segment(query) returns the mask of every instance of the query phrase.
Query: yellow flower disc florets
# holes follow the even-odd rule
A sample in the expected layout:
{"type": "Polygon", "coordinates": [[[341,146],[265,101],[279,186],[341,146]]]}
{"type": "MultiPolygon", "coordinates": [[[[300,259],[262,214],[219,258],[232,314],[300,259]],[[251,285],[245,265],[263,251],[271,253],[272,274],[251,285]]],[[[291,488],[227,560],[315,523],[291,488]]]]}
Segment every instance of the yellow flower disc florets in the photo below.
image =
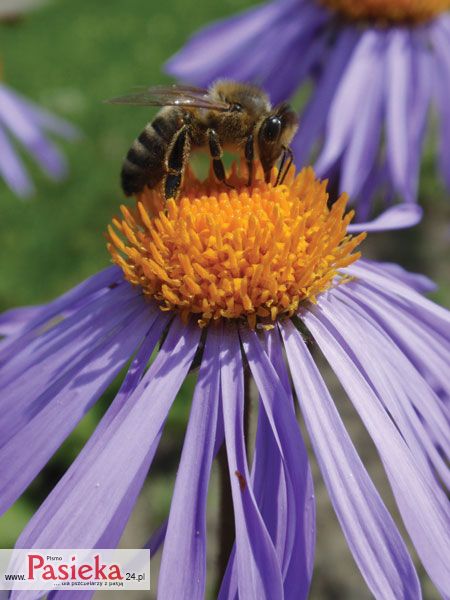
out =
{"type": "Polygon", "coordinates": [[[438,15],[450,8],[450,0],[319,0],[320,3],[341,14],[345,17],[353,21],[371,21],[383,24],[397,24],[401,23],[410,24],[422,23],[431,20],[438,15]]]}
{"type": "Polygon", "coordinates": [[[358,259],[361,254],[352,252],[366,234],[353,238],[345,232],[354,213],[344,215],[346,200],[344,195],[329,209],[327,203],[326,183],[316,180],[312,169],[308,168],[295,177],[291,175],[283,185],[266,184],[258,172],[255,182],[250,188],[246,186],[246,178],[238,176],[234,168],[229,180],[235,189],[227,188],[215,182],[213,176],[201,183],[188,173],[180,200],[169,199],[164,212],[160,194],[147,190],[139,197],[135,210],[121,206],[122,219],[114,219],[108,233],[109,241],[108,247],[114,262],[122,268],[127,280],[142,289],[144,294],[158,302],[162,310],[178,310],[186,320],[191,314],[197,315],[200,326],[221,318],[246,319],[252,328],[258,322],[270,326],[279,316],[292,316],[304,301],[315,302],[316,296],[344,278],[338,271],[358,259]]]}

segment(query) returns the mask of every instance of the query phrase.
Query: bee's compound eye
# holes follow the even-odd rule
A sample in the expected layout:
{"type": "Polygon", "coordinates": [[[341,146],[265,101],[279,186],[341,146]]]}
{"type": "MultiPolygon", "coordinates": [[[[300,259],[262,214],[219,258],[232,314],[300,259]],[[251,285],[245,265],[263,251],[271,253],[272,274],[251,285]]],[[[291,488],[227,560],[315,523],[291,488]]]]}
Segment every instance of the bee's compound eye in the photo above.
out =
{"type": "Polygon", "coordinates": [[[243,108],[241,104],[237,103],[233,103],[231,106],[231,112],[242,112],[243,108]]]}
{"type": "Polygon", "coordinates": [[[262,132],[261,130],[262,135],[266,141],[276,141],[279,137],[281,132],[282,124],[280,118],[275,116],[273,116],[266,119],[262,127],[262,132]]]}

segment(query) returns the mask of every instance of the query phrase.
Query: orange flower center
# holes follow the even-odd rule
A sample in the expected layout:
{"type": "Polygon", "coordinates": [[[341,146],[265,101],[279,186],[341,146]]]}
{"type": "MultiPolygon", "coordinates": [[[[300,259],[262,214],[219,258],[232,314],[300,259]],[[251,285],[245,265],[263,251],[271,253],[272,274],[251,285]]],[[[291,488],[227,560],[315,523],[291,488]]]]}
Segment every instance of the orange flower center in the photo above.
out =
{"type": "Polygon", "coordinates": [[[353,21],[372,21],[383,24],[397,24],[401,23],[410,24],[416,24],[428,21],[450,8],[450,0],[319,0],[319,2],[331,9],[343,15],[344,17],[353,21]]]}
{"type": "Polygon", "coordinates": [[[357,260],[361,254],[352,252],[366,234],[352,237],[345,232],[354,212],[344,213],[347,199],[343,194],[330,210],[327,203],[326,183],[317,180],[311,168],[302,170],[296,177],[292,173],[282,185],[265,184],[259,168],[253,186],[246,187],[246,177],[240,177],[234,165],[229,181],[235,187],[231,190],[217,183],[212,176],[200,184],[191,173],[187,174],[182,196],[177,202],[170,198],[164,211],[160,194],[147,189],[138,199],[135,208],[121,207],[122,217],[114,219],[108,231],[108,247],[114,262],[122,268],[126,279],[134,285],[141,287],[144,294],[158,302],[162,310],[178,310],[185,319],[193,313],[201,326],[219,318],[246,319],[253,329],[257,323],[268,327],[279,317],[293,315],[304,301],[315,302],[316,296],[346,278],[338,271],[357,260]]]}

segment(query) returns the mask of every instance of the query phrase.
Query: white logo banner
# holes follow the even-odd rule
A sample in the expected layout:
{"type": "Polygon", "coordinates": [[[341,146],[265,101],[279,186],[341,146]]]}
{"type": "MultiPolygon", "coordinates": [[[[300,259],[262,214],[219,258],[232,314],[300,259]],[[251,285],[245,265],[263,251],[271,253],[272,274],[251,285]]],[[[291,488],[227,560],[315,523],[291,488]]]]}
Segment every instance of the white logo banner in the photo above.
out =
{"type": "Polygon", "coordinates": [[[0,590],[71,590],[75,589],[106,590],[150,590],[150,551],[139,549],[30,549],[10,550],[0,549],[0,590]]]}

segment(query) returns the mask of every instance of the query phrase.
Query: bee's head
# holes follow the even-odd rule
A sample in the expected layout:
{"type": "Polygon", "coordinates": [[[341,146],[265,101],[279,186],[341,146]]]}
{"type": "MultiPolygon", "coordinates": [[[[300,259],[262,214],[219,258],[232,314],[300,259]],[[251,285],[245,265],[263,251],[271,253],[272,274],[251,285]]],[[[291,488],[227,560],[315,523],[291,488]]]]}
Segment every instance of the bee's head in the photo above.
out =
{"type": "Polygon", "coordinates": [[[258,144],[259,157],[264,170],[266,181],[270,181],[270,173],[272,168],[284,149],[288,147],[296,132],[298,125],[298,120],[297,115],[288,104],[283,103],[271,111],[262,121],[259,127],[257,144],[258,144]]]}

